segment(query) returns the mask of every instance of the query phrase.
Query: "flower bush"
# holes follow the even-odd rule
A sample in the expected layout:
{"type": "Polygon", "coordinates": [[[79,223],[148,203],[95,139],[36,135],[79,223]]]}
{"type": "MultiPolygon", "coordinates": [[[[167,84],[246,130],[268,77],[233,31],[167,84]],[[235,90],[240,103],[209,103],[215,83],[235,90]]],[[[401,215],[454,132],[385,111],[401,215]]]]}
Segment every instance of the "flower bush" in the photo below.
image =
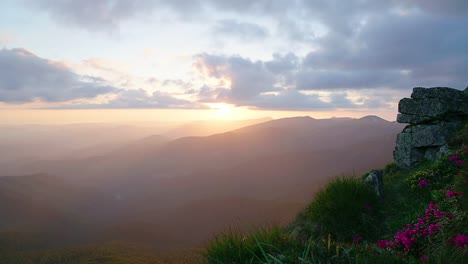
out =
{"type": "Polygon", "coordinates": [[[439,246],[448,240],[450,244],[464,250],[468,249],[468,236],[463,231],[466,231],[467,204],[467,200],[464,194],[468,191],[468,172],[466,168],[466,162],[468,158],[468,148],[465,147],[447,158],[434,165],[415,172],[410,177],[407,181],[411,186],[412,189],[416,189],[421,192],[430,193],[432,201],[429,204],[423,215],[418,218],[413,222],[405,225],[403,230],[396,232],[392,240],[381,240],[377,241],[377,246],[392,254],[415,257],[420,258],[422,262],[428,261],[431,254],[430,249],[434,248],[437,243],[439,246]],[[461,232],[452,235],[453,228],[461,232]],[[448,167],[444,170],[442,167],[444,163],[448,167]],[[434,188],[442,185],[442,189],[434,188]],[[451,178],[450,182],[443,183],[451,178]],[[448,173],[452,173],[451,177],[448,173]]]}
{"type": "Polygon", "coordinates": [[[441,229],[444,218],[451,220],[452,216],[439,210],[437,204],[431,202],[423,217],[418,218],[416,223],[412,224],[407,224],[405,229],[396,233],[393,240],[378,240],[377,245],[383,249],[390,249],[403,250],[404,252],[418,256],[422,256],[424,254],[423,250],[430,241],[431,237],[441,229]]]}

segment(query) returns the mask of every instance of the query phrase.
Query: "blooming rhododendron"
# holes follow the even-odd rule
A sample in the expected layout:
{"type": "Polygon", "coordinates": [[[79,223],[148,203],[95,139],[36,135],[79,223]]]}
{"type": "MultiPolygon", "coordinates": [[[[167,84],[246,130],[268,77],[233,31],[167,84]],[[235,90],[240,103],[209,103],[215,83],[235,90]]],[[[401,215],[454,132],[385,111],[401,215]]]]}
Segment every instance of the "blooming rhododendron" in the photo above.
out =
{"type": "Polygon", "coordinates": [[[390,240],[391,241],[383,240],[379,240],[377,243],[379,247],[383,249],[390,248],[394,248],[395,246],[395,242],[390,240]]]}
{"type": "Polygon", "coordinates": [[[450,190],[447,190],[446,195],[447,198],[458,197],[462,195],[462,194],[463,193],[450,190]]]}
{"type": "Polygon", "coordinates": [[[460,234],[459,234],[452,238],[451,242],[456,244],[459,247],[463,249],[464,249],[467,244],[468,246],[468,235],[460,234]]]}
{"type": "Polygon", "coordinates": [[[421,256],[421,260],[424,262],[428,260],[429,259],[427,255],[423,254],[421,256]]]}
{"type": "Polygon", "coordinates": [[[428,186],[428,182],[426,180],[422,180],[419,182],[419,186],[424,187],[424,186],[428,186]]]}
{"type": "Polygon", "coordinates": [[[428,239],[432,235],[438,232],[442,228],[442,224],[440,221],[444,218],[451,219],[452,215],[444,213],[438,209],[438,205],[433,202],[431,202],[425,212],[424,217],[417,218],[417,223],[413,224],[407,224],[405,230],[397,232],[394,237],[394,241],[380,240],[377,243],[379,247],[383,249],[394,248],[399,245],[402,246],[404,251],[408,252],[414,248],[419,248],[420,246],[416,243],[420,243],[421,239],[428,239]]]}

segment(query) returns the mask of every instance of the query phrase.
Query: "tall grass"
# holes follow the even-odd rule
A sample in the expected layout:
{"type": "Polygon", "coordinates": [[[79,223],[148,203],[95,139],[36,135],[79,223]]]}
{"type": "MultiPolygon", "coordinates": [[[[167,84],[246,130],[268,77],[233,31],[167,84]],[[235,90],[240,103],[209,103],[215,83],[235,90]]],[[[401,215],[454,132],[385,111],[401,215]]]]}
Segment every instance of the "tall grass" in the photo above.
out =
{"type": "Polygon", "coordinates": [[[282,259],[284,255],[288,255],[291,253],[298,253],[301,249],[301,243],[295,240],[290,239],[289,235],[284,228],[276,227],[269,227],[267,228],[257,228],[248,233],[244,233],[237,230],[230,229],[220,234],[207,243],[204,255],[210,263],[262,263],[264,259],[275,258],[282,259]]]}
{"type": "Polygon", "coordinates": [[[317,193],[314,200],[305,210],[302,215],[303,221],[307,221],[315,224],[315,230],[311,230],[311,235],[317,237],[324,237],[331,233],[332,239],[342,242],[350,242],[357,238],[362,239],[372,239],[379,235],[380,224],[381,218],[379,208],[379,198],[373,190],[359,178],[351,177],[341,177],[333,180],[321,191],[317,193]]]}

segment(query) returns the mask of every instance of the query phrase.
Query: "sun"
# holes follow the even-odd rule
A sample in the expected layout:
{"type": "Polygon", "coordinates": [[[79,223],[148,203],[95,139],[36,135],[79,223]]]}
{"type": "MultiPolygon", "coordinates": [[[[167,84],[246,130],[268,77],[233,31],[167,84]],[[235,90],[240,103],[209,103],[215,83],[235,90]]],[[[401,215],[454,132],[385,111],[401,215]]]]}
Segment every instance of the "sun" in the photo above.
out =
{"type": "Polygon", "coordinates": [[[211,105],[210,103],[210,108],[215,111],[214,113],[214,117],[220,119],[229,119],[233,118],[235,106],[231,104],[223,103],[212,103],[211,105]]]}

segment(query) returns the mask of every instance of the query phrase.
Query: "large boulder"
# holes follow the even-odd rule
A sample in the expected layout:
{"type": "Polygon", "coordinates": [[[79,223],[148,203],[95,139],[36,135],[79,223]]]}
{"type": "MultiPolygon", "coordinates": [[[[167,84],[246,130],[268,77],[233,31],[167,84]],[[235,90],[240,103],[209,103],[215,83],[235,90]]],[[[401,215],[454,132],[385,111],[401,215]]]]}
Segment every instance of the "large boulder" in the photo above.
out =
{"type": "Polygon", "coordinates": [[[408,168],[416,165],[423,160],[434,160],[446,154],[449,150],[447,142],[468,120],[468,89],[462,91],[451,88],[443,87],[426,88],[416,87],[413,91],[411,98],[404,98],[399,103],[399,113],[397,117],[397,122],[410,124],[398,135],[394,155],[394,160],[397,165],[408,168]]]}

